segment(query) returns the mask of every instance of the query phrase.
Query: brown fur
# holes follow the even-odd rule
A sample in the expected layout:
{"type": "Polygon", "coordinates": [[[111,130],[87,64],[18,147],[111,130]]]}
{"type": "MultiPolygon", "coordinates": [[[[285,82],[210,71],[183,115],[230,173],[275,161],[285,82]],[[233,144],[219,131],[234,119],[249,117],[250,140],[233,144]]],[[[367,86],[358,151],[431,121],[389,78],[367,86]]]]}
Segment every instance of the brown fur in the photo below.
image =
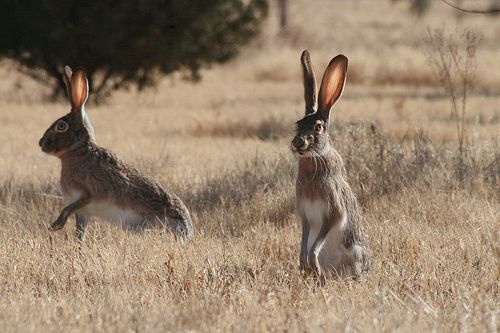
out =
{"type": "Polygon", "coordinates": [[[347,249],[356,243],[365,245],[365,239],[362,227],[362,218],[357,200],[346,180],[346,176],[342,158],[333,148],[329,153],[322,156],[322,161],[312,158],[300,158],[299,163],[298,174],[296,184],[296,193],[297,201],[304,200],[324,199],[330,203],[330,208],[331,214],[347,215],[350,222],[346,226],[343,233],[343,244],[347,249]]]}
{"type": "Polygon", "coordinates": [[[63,210],[60,216],[52,225],[53,231],[62,228],[71,214],[75,213],[77,218],[77,237],[83,239],[89,213],[83,214],[81,210],[91,203],[101,203],[129,211],[140,217],[141,223],[132,227],[141,229],[145,227],[160,225],[165,225],[169,227],[175,232],[187,238],[192,238],[193,228],[189,212],[181,200],[173,193],[167,190],[158,183],[118,158],[111,152],[97,145],[94,138],[93,130],[83,109],[84,104],[88,96],[88,84],[84,72],[78,69],[73,75],[68,66],[65,70],[65,78],[72,107],[71,112],[58,120],[51,125],[40,140],[42,151],[60,157],[62,166],[60,183],[65,199],[77,190],[82,196],[77,200],[68,204],[63,210]],[[67,123],[67,131],[59,131],[66,127],[67,123]]]}
{"type": "Polygon", "coordinates": [[[317,87],[315,74],[311,63],[310,56],[308,52],[303,52],[301,57],[301,61],[303,69],[303,79],[305,90],[304,96],[306,109],[306,114],[314,112],[317,108],[317,99],[314,97],[317,96],[317,87]]]}
{"type": "Polygon", "coordinates": [[[292,143],[292,149],[299,157],[299,164],[296,189],[297,212],[303,226],[303,232],[301,248],[301,266],[305,271],[313,270],[324,280],[320,265],[333,272],[342,275],[358,276],[369,269],[371,265],[371,254],[367,247],[366,240],[362,226],[362,219],[357,201],[346,179],[342,158],[332,146],[330,137],[328,133],[330,109],[341,94],[344,86],[347,67],[347,58],[341,55],[333,58],[325,72],[320,90],[320,102],[316,103],[316,94],[315,81],[308,52],[304,51],[301,59],[303,67],[306,108],[306,116],[297,122],[297,133],[292,143]],[[308,235],[312,225],[303,209],[305,202],[324,202],[327,206],[327,211],[321,223],[321,229],[309,252],[307,251],[308,235]],[[341,247],[334,250],[340,253],[333,254],[339,259],[328,261],[328,254],[320,253],[328,240],[336,231],[341,233],[341,247]],[[319,104],[318,109],[311,112],[310,106],[319,104]],[[339,225],[344,220],[344,225],[339,225]]]}

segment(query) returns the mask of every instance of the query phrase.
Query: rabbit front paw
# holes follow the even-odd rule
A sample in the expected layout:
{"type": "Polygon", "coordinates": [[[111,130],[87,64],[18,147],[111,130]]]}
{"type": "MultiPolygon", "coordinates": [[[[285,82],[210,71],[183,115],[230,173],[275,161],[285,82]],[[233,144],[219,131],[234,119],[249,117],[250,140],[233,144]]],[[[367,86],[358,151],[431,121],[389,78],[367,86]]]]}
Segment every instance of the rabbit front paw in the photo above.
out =
{"type": "Polygon", "coordinates": [[[49,228],[49,230],[53,231],[57,231],[63,228],[65,224],[65,222],[60,220],[61,219],[57,219],[56,221],[52,223],[52,224],[49,228]]]}
{"type": "Polygon", "coordinates": [[[308,263],[307,256],[302,256],[301,255],[299,264],[300,266],[300,270],[306,272],[310,271],[310,267],[308,263]]]}

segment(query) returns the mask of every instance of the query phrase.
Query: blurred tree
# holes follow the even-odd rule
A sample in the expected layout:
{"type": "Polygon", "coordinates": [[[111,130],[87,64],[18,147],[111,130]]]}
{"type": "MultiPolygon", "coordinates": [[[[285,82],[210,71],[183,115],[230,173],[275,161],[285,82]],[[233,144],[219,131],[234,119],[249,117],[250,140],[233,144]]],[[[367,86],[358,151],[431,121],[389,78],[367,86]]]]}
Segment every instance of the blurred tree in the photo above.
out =
{"type": "MultiPolygon", "coordinates": [[[[476,8],[467,8],[465,3],[469,4],[474,2],[473,1],[453,0],[440,0],[449,6],[454,8],[460,11],[468,13],[491,14],[496,14],[500,12],[500,0],[489,0],[489,7],[480,9],[476,8]]],[[[410,10],[420,16],[426,13],[429,8],[431,4],[431,0],[403,0],[410,3],[410,10]]],[[[390,0],[393,2],[398,2],[402,0],[390,0]]],[[[482,2],[480,5],[484,5],[482,2]]]]}
{"type": "Polygon", "coordinates": [[[483,9],[471,8],[462,7],[461,4],[461,0],[450,1],[452,0],[441,0],[445,3],[451,7],[465,13],[486,14],[496,14],[500,12],[500,1],[498,0],[490,0],[490,4],[488,8],[483,9]]]}
{"type": "MultiPolygon", "coordinates": [[[[428,9],[429,9],[431,0],[403,0],[410,3],[410,9],[411,11],[419,16],[423,15],[428,9]]],[[[398,2],[402,0],[400,0],[390,0],[393,2],[398,2]]]]}
{"type": "Polygon", "coordinates": [[[280,30],[281,34],[286,34],[288,30],[288,0],[279,0],[278,3],[279,8],[280,24],[280,30]]]}
{"type": "Polygon", "coordinates": [[[27,1],[17,0],[2,0],[0,4],[0,58],[7,57],[17,60],[29,74],[40,79],[54,78],[54,97],[63,90],[62,73],[64,65],[81,66],[86,69],[91,89],[99,100],[107,96],[112,90],[132,84],[136,84],[139,89],[154,84],[156,72],[169,73],[179,70],[185,70],[187,78],[199,79],[199,71],[203,66],[226,61],[235,55],[240,47],[258,33],[260,23],[267,14],[268,8],[267,0],[195,0],[187,1],[165,0],[78,0],[70,1],[48,0],[27,1]]]}

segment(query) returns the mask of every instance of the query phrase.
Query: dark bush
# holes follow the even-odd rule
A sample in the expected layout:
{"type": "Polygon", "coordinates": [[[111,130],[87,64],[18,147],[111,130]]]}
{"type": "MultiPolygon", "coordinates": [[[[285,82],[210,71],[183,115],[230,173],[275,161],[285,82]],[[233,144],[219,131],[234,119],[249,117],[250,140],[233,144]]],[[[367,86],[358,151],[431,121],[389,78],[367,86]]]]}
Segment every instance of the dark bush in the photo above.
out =
{"type": "Polygon", "coordinates": [[[43,80],[53,78],[55,93],[60,92],[63,85],[61,74],[64,65],[85,67],[89,78],[91,88],[98,97],[105,97],[114,89],[134,83],[139,89],[155,83],[155,73],[169,73],[183,69],[189,78],[198,78],[200,68],[208,64],[226,61],[235,55],[239,47],[247,42],[258,33],[259,24],[267,14],[268,6],[266,0],[230,0],[196,1],[152,0],[59,1],[53,0],[25,1],[8,0],[0,2],[0,58],[5,57],[13,58],[22,64],[28,73],[43,80]]]}

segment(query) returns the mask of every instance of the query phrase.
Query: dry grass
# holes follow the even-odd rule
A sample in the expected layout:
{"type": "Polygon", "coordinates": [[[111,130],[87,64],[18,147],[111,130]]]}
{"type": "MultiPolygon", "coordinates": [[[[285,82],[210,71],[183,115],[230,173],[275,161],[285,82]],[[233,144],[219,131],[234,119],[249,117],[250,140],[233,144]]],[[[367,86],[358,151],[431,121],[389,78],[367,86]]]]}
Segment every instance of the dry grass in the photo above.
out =
{"type": "Polygon", "coordinates": [[[90,226],[86,242],[80,245],[73,240],[74,221],[58,234],[46,230],[63,205],[57,185],[59,161],[40,152],[36,142],[48,125],[67,110],[66,104],[40,102],[47,89],[13,72],[6,61],[0,67],[0,122],[1,126],[0,165],[0,326],[5,331],[75,331],[284,331],[293,332],[340,331],[413,332],[440,331],[497,332],[499,305],[500,142],[498,138],[500,90],[499,58],[499,21],[478,16],[455,19],[451,10],[436,3],[424,21],[416,21],[399,5],[345,2],[321,0],[322,16],[304,0],[291,3],[291,34],[288,40],[277,39],[272,19],[262,38],[232,63],[206,71],[202,82],[194,86],[168,77],[157,89],[140,93],[120,92],[106,105],[87,107],[100,142],[180,194],[192,211],[197,228],[195,240],[182,245],[165,232],[126,233],[100,221],[90,226]],[[357,78],[348,81],[346,93],[332,116],[334,144],[344,158],[350,182],[363,207],[367,229],[376,258],[373,270],[362,281],[330,281],[319,290],[313,281],[298,274],[299,229],[294,216],[294,182],[296,163],[288,148],[295,122],[303,112],[299,62],[300,51],[307,47],[311,51],[316,69],[322,69],[333,55],[341,52],[350,56],[350,69],[357,78]],[[435,85],[422,52],[427,25],[436,26],[447,20],[451,26],[473,26],[485,35],[478,52],[477,77],[484,87],[470,93],[466,120],[468,140],[465,158],[457,162],[456,130],[446,95],[435,85]],[[382,82],[380,73],[392,73],[382,82]],[[408,74],[408,67],[415,73],[415,81],[408,74]]]}

